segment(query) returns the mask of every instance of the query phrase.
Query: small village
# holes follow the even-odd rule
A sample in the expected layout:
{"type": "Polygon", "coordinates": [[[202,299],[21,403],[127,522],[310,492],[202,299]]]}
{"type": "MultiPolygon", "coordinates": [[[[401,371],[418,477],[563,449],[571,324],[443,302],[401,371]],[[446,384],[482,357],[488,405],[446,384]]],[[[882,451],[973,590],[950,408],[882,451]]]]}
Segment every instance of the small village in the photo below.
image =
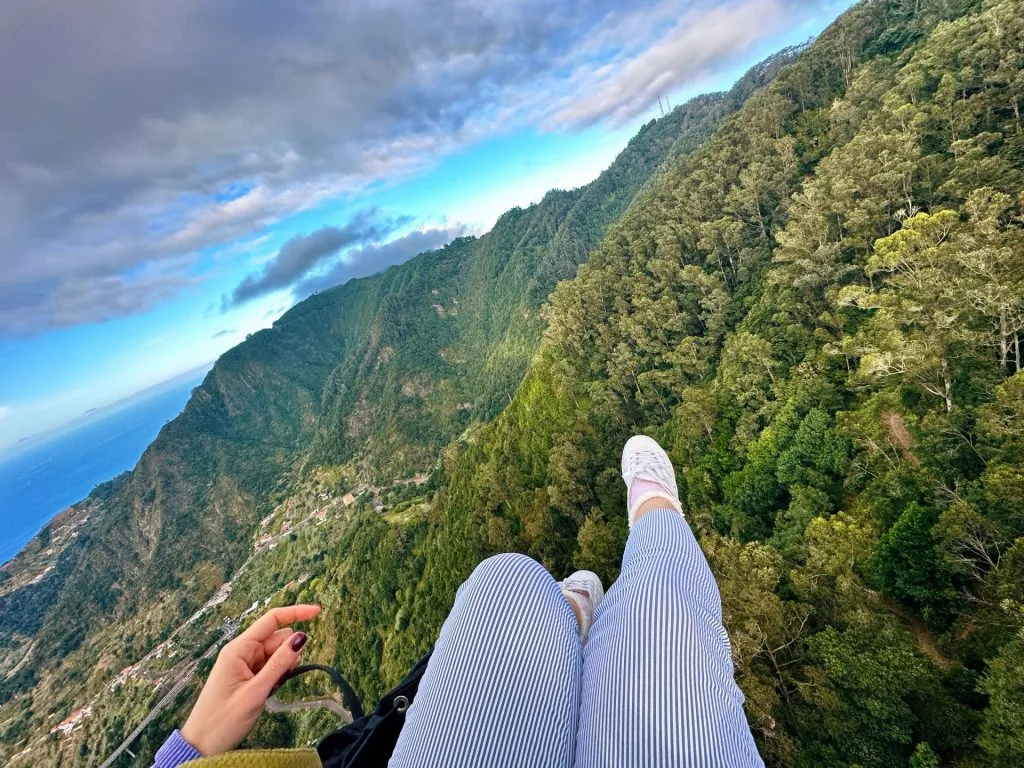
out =
{"type": "MultiPolygon", "coordinates": [[[[323,489],[286,500],[261,519],[254,538],[252,554],[211,597],[168,636],[139,660],[119,670],[99,694],[49,729],[48,733],[63,738],[71,738],[103,706],[103,696],[117,696],[124,687],[130,686],[140,694],[139,687],[151,691],[148,695],[155,703],[146,719],[138,728],[157,716],[190,681],[196,670],[196,643],[216,628],[221,630],[213,644],[206,648],[202,658],[210,657],[252,617],[271,604],[276,594],[297,590],[311,578],[310,572],[299,573],[273,593],[256,598],[235,616],[224,616],[219,609],[232,598],[238,581],[261,557],[306,531],[316,528],[363,503],[379,513],[388,509],[382,498],[390,490],[411,486],[421,486],[430,479],[427,473],[419,472],[398,482],[390,489],[361,484],[339,495],[323,489]],[[303,496],[312,500],[312,510],[296,521],[296,507],[303,496]]],[[[31,753],[34,746],[30,745],[15,757],[15,762],[31,753]]],[[[128,748],[128,740],[121,747],[128,748]]]]}
{"type": "MultiPolygon", "coordinates": [[[[254,553],[274,549],[282,539],[312,524],[317,525],[324,524],[332,510],[352,508],[360,499],[365,499],[375,512],[385,511],[386,507],[380,496],[385,489],[363,483],[339,496],[334,496],[328,491],[320,491],[317,495],[317,500],[323,504],[296,523],[290,516],[282,519],[276,532],[267,530],[286,509],[286,504],[280,504],[259,523],[261,532],[253,543],[254,553]]],[[[429,474],[422,472],[417,472],[411,477],[397,482],[395,486],[421,486],[429,480],[429,474]]]]}

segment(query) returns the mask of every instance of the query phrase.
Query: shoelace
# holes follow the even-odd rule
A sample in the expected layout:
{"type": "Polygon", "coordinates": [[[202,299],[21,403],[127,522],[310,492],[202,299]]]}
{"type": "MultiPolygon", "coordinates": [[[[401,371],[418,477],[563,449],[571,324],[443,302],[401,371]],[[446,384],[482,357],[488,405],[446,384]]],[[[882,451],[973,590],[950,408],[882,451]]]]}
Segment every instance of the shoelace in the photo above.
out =
{"type": "Polygon", "coordinates": [[[667,476],[664,458],[658,453],[649,449],[638,449],[629,456],[628,461],[627,474],[630,478],[630,483],[642,473],[650,474],[657,482],[662,483],[667,491],[673,491],[674,479],[667,476]]]}

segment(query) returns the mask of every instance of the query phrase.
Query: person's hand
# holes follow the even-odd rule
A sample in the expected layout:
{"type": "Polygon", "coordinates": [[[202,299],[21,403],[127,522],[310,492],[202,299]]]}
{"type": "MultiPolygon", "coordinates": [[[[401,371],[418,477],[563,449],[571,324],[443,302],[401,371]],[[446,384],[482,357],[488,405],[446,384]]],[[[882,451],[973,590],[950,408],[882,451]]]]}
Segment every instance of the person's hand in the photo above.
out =
{"type": "Polygon", "coordinates": [[[283,675],[297,666],[307,634],[286,627],[293,622],[304,621],[317,617],[321,609],[315,605],[297,605],[272,609],[221,650],[206,682],[185,725],[181,730],[182,737],[204,756],[213,755],[236,748],[255,723],[268,698],[283,675]]]}

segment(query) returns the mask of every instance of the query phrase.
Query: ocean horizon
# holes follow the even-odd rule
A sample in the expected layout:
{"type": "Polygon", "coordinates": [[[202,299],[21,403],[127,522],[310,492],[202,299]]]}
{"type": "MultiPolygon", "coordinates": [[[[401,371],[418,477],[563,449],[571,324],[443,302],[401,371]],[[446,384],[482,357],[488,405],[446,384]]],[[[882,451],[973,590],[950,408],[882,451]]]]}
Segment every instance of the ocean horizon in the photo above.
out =
{"type": "Polygon", "coordinates": [[[96,486],[132,469],[163,426],[182,411],[194,387],[198,386],[208,368],[181,377],[130,398],[124,405],[86,419],[83,423],[8,457],[0,458],[0,563],[5,563],[15,556],[51,519],[71,505],[85,498],[96,486]]]}

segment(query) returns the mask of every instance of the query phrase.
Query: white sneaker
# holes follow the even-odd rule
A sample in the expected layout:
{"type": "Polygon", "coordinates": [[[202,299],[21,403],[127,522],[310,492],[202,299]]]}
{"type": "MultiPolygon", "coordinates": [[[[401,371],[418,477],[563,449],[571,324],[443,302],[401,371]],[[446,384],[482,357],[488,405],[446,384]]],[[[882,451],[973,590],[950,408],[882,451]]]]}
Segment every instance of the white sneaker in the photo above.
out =
{"type": "Polygon", "coordinates": [[[604,590],[600,579],[593,571],[581,570],[574,573],[559,583],[562,592],[573,608],[579,624],[581,641],[586,642],[596,609],[604,597],[604,590]]]}
{"type": "Polygon", "coordinates": [[[645,435],[635,435],[628,440],[623,449],[621,467],[623,479],[627,487],[628,518],[630,527],[633,525],[636,512],[641,505],[653,498],[664,498],[667,505],[682,514],[682,508],[678,496],[678,490],[673,466],[667,454],[655,440],[645,435]]]}

